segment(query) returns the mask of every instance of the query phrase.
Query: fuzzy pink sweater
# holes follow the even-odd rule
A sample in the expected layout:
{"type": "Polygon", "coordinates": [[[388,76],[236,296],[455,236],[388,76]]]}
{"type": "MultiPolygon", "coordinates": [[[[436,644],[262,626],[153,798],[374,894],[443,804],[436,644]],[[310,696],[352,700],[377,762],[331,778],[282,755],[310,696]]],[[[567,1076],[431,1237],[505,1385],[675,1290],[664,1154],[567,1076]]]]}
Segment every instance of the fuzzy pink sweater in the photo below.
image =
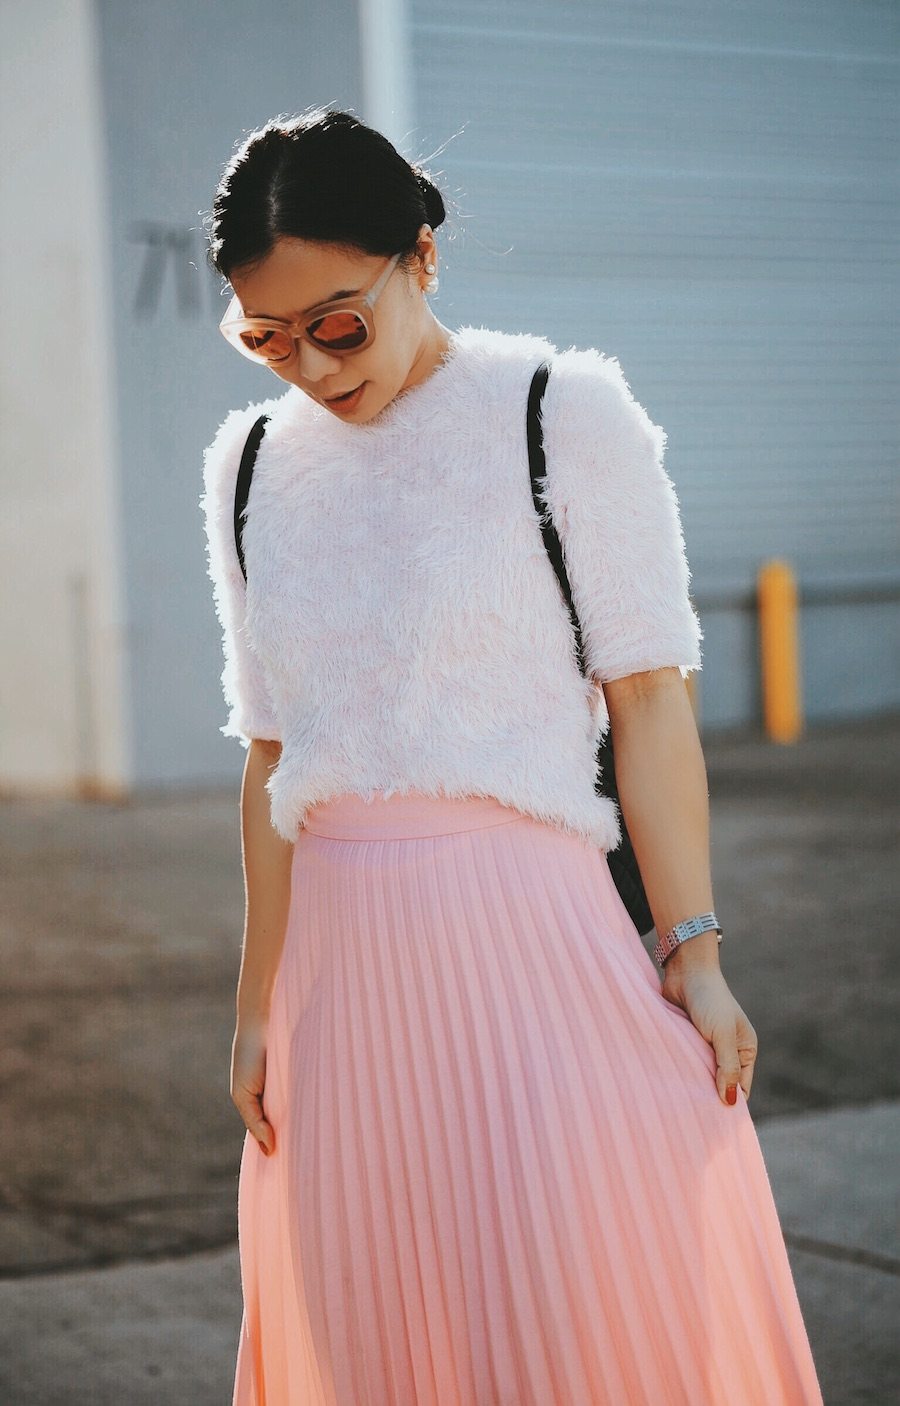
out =
{"type": "Polygon", "coordinates": [[[542,408],[547,469],[542,491],[559,531],[591,676],[601,682],[661,666],[700,669],[702,631],[689,597],[689,576],[676,491],[663,465],[666,434],[634,399],[617,360],[594,349],[559,351],[543,337],[463,326],[437,369],[365,425],[342,421],[293,386],[284,395],[229,412],[204,454],[204,511],[209,569],[224,645],[223,690],[230,711],[224,735],[281,740],[281,757],[267,784],[273,825],[284,839],[293,840],[309,806],[345,791],[489,796],[613,850],[621,838],[617,807],[594,790],[595,746],[609,719],[600,686],[579,673],[569,615],[543,544],[529,481],[524,412],[532,373],[545,357],[554,361],[542,408]],[[242,448],[251,425],[263,411],[271,415],[257,460],[243,536],[249,583],[245,589],[233,538],[234,489],[242,448]]]}

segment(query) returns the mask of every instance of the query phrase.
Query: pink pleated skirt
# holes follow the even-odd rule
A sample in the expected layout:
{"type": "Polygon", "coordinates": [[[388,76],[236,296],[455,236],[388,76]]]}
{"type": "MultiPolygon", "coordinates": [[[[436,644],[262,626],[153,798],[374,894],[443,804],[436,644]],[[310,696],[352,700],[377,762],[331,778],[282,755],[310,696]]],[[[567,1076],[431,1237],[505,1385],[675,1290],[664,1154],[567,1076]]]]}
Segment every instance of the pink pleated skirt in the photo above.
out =
{"type": "Polygon", "coordinates": [[[264,1107],[278,1145],[269,1159],[246,1134],[237,1200],[243,1306],[232,1406],[822,1406],[822,1396],[763,1157],[745,1094],[729,1107],[717,1096],[714,1051],[687,1016],[662,997],[658,972],[620,900],[601,849],[488,797],[453,799],[412,794],[366,799],[348,793],[311,810],[294,846],[290,916],[270,1010],[264,1107]]]}

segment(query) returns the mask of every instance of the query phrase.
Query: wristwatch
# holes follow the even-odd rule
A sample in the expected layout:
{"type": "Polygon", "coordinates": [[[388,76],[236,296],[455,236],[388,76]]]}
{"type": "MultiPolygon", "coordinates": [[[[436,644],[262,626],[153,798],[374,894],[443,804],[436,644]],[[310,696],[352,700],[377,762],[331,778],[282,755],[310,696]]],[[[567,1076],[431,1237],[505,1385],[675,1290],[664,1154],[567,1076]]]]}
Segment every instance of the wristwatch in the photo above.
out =
{"type": "Polygon", "coordinates": [[[715,930],[718,934],[718,943],[721,944],[723,937],[723,930],[714,912],[711,912],[691,917],[677,923],[658,939],[653,950],[654,959],[662,966],[672,952],[684,941],[705,931],[715,930]]]}

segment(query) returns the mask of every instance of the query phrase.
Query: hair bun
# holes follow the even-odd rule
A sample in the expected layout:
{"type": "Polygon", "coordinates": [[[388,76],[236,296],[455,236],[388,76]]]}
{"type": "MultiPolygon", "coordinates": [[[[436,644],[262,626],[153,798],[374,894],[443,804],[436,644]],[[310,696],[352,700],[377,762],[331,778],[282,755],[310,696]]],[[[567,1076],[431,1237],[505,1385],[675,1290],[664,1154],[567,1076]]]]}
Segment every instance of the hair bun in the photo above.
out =
{"type": "Polygon", "coordinates": [[[410,157],[400,152],[384,134],[359,121],[355,114],[327,107],[312,107],[298,115],[278,115],[243,140],[220,177],[209,222],[209,263],[228,280],[234,271],[255,270],[271,255],[278,239],[284,237],[339,246],[380,258],[399,251],[413,255],[423,223],[435,230],[447,220],[446,202],[435,179],[426,167],[432,156],[410,157]]]}
{"type": "Polygon", "coordinates": [[[438,228],[446,219],[446,210],[442,195],[426,173],[418,167],[414,167],[414,172],[423,197],[427,223],[434,229],[438,228]]]}

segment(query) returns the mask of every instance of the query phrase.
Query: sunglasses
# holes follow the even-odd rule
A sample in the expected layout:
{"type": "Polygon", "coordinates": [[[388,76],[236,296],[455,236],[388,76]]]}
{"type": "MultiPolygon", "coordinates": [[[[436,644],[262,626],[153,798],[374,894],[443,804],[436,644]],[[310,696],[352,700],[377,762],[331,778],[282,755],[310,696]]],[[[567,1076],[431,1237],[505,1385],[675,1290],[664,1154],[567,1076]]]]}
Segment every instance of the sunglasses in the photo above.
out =
{"type": "Polygon", "coordinates": [[[299,338],[334,355],[346,355],[360,350],[375,341],[375,328],[371,311],[402,255],[398,253],[392,256],[384,270],[367,292],[351,299],[328,302],[311,309],[300,322],[290,322],[266,317],[245,317],[236,293],[231,301],[218,327],[229,344],[249,359],[266,364],[284,363],[293,357],[299,338]]]}

